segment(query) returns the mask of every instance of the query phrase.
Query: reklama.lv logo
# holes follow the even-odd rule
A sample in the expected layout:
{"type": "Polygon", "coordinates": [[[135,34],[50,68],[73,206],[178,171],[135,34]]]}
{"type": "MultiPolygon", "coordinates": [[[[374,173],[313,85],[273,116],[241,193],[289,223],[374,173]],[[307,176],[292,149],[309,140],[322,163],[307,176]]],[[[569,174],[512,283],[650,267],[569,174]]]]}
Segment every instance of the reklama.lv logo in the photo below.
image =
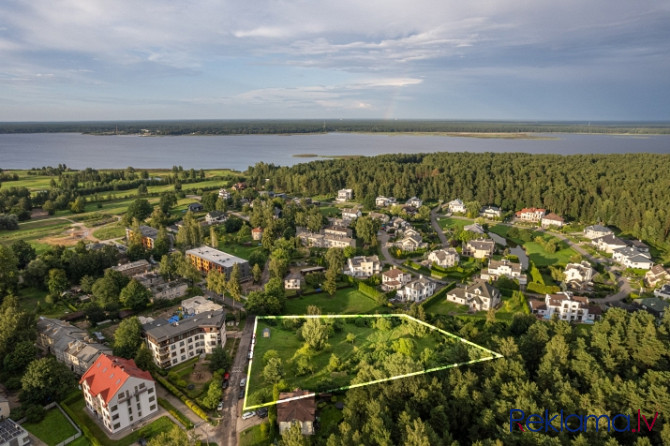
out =
{"type": "Polygon", "coordinates": [[[623,414],[617,414],[611,417],[605,414],[599,415],[590,414],[586,415],[571,414],[565,415],[563,410],[549,418],[549,410],[545,410],[543,416],[539,414],[531,414],[526,418],[524,410],[518,409],[511,409],[509,415],[509,424],[510,432],[513,432],[515,428],[523,432],[527,430],[531,432],[562,432],[564,429],[569,432],[587,432],[589,425],[589,421],[593,421],[590,426],[595,427],[596,432],[603,428],[606,421],[608,433],[612,430],[616,432],[641,432],[644,425],[650,431],[652,430],[659,414],[656,412],[650,424],[645,415],[641,414],[641,410],[632,416],[633,420],[633,424],[631,424],[631,416],[623,414]],[[637,426],[635,426],[635,418],[637,415],[637,426]],[[553,423],[558,422],[558,427],[553,423]]]}

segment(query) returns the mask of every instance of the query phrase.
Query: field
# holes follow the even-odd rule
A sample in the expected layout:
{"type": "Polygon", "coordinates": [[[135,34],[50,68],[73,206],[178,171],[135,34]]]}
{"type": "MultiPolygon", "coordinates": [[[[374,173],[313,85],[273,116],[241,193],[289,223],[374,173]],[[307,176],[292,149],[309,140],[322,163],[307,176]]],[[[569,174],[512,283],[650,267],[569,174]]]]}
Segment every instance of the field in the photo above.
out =
{"type": "Polygon", "coordinates": [[[47,411],[44,419],[38,423],[30,423],[27,422],[21,425],[28,431],[50,446],[54,446],[76,434],[78,432],[56,406],[47,411]]]}
{"type": "Polygon", "coordinates": [[[438,218],[438,224],[443,230],[448,229],[453,229],[457,234],[462,231],[465,226],[473,224],[474,220],[470,219],[459,219],[447,217],[438,218]]]}
{"type": "Polygon", "coordinates": [[[278,357],[281,361],[283,386],[288,389],[298,388],[315,391],[325,391],[402,376],[422,373],[429,369],[438,369],[477,359],[490,358],[493,354],[472,344],[466,344],[437,330],[404,315],[352,317],[316,317],[309,320],[301,318],[259,318],[256,333],[256,340],[244,408],[273,403],[273,382],[266,372],[269,356],[278,357]],[[305,332],[300,327],[318,323],[328,331],[327,344],[322,349],[316,350],[308,346],[298,331],[305,332]],[[266,338],[261,335],[266,328],[270,330],[270,336],[266,338]],[[333,355],[337,358],[334,364],[333,355]]]}
{"type": "Polygon", "coordinates": [[[460,314],[467,313],[468,309],[467,305],[462,305],[452,302],[447,301],[445,297],[439,299],[435,299],[431,301],[426,305],[424,307],[425,312],[429,314],[438,314],[445,315],[460,314]]]}
{"type": "MultiPolygon", "coordinates": [[[[564,266],[570,262],[570,258],[578,254],[564,242],[559,241],[557,250],[553,253],[548,252],[538,243],[534,241],[525,242],[521,240],[508,238],[507,234],[512,227],[504,225],[496,225],[490,228],[490,231],[503,237],[505,237],[517,244],[523,246],[530,260],[534,262],[536,266],[541,267],[541,266],[558,265],[564,266]]],[[[545,241],[555,237],[549,234],[538,232],[533,232],[533,240],[540,235],[545,241]]]]}
{"type": "Polygon", "coordinates": [[[289,299],[286,301],[284,314],[291,315],[300,315],[307,314],[307,306],[314,305],[321,309],[322,314],[366,314],[380,312],[387,312],[387,308],[381,306],[376,302],[353,288],[338,289],[335,294],[331,297],[325,292],[317,294],[289,299]]]}

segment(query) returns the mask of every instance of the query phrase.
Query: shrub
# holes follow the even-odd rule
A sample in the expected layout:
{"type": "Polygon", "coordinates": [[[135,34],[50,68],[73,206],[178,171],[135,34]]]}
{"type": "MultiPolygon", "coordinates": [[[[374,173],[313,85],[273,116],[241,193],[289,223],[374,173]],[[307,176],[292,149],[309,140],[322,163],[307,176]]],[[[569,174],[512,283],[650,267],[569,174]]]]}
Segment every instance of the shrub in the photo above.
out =
{"type": "Polygon", "coordinates": [[[158,404],[166,410],[176,419],[181,423],[188,429],[194,428],[194,424],[182,413],[177,409],[168,401],[162,398],[158,398],[158,404]]]}
{"type": "Polygon", "coordinates": [[[43,406],[35,404],[31,404],[26,408],[25,413],[26,418],[29,423],[38,423],[44,419],[46,412],[43,406]]]}

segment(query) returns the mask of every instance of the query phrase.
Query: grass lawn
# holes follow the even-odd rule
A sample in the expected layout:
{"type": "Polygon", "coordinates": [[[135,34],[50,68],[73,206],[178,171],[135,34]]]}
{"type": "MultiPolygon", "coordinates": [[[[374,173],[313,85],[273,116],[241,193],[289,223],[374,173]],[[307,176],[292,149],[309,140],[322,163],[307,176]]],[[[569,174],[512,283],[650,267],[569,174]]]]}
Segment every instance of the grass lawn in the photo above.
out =
{"type": "Polygon", "coordinates": [[[97,238],[101,240],[106,240],[125,236],[125,227],[117,223],[106,225],[95,230],[92,235],[97,238]]]}
{"type": "Polygon", "coordinates": [[[467,313],[468,309],[467,305],[462,305],[452,302],[446,300],[446,297],[440,299],[434,299],[424,306],[425,313],[436,314],[449,315],[454,313],[459,314],[467,313]]]}
{"type": "Polygon", "coordinates": [[[334,206],[324,206],[319,208],[319,210],[324,216],[329,217],[340,217],[341,215],[341,209],[334,206]]]}
{"type": "Polygon", "coordinates": [[[515,299],[511,297],[503,297],[501,306],[496,312],[496,318],[500,320],[512,320],[515,313],[529,314],[530,312],[527,306],[527,304],[524,297],[523,303],[519,298],[515,299]]]}
{"type": "Polygon", "coordinates": [[[302,315],[307,314],[307,306],[314,305],[320,308],[323,314],[367,314],[379,312],[388,312],[386,307],[382,307],[370,298],[353,288],[339,289],[331,298],[326,292],[297,298],[288,299],[285,305],[284,314],[291,315],[302,315]]]}
{"type": "Polygon", "coordinates": [[[271,430],[269,422],[266,421],[262,423],[251,427],[245,430],[240,433],[240,440],[239,442],[240,446],[263,446],[272,444],[272,440],[269,435],[271,430]]]}
{"type": "Polygon", "coordinates": [[[257,249],[263,249],[257,244],[261,243],[258,241],[256,242],[252,242],[250,246],[247,246],[232,242],[225,243],[221,242],[219,244],[218,249],[227,253],[241,258],[245,260],[249,259],[252,252],[257,249]]]}
{"type": "Polygon", "coordinates": [[[361,319],[349,318],[325,319],[326,323],[336,323],[327,340],[328,346],[319,352],[304,347],[305,343],[297,334],[298,326],[304,321],[300,319],[289,320],[258,319],[257,333],[267,328],[271,329],[271,336],[267,338],[257,335],[247,396],[246,406],[272,402],[272,383],[264,378],[264,356],[268,350],[275,350],[281,359],[284,373],[283,378],[289,389],[297,388],[324,391],[369,381],[373,379],[382,379],[419,371],[436,366],[456,363],[472,358],[489,356],[486,352],[466,345],[437,331],[423,327],[411,320],[397,316],[389,318],[376,317],[361,319]],[[332,354],[339,358],[340,365],[336,371],[329,368],[329,362],[332,354]],[[302,356],[313,370],[301,372],[298,363],[302,356]],[[357,379],[360,367],[368,371],[362,380],[357,379]],[[352,334],[356,337],[353,343],[346,341],[347,334],[352,334]],[[381,321],[389,322],[388,327],[376,327],[381,321]],[[431,353],[423,354],[427,348],[431,353]]]}
{"type": "MultiPolygon", "coordinates": [[[[541,267],[541,266],[558,265],[564,266],[570,262],[570,258],[578,254],[564,242],[557,239],[558,241],[557,246],[559,249],[553,253],[549,253],[538,243],[534,241],[525,242],[521,240],[508,238],[507,234],[512,227],[498,224],[490,228],[490,231],[503,237],[505,237],[517,244],[523,246],[530,260],[534,262],[536,266],[541,267]]],[[[549,234],[538,232],[533,232],[532,238],[540,236],[547,240],[555,237],[549,234]]]]}
{"type": "Polygon", "coordinates": [[[23,240],[34,246],[39,253],[44,251],[47,245],[36,241],[45,237],[63,235],[72,222],[62,219],[50,219],[48,220],[38,220],[21,223],[18,230],[0,230],[0,244],[9,245],[18,240],[23,240]]]}
{"type": "Polygon", "coordinates": [[[448,229],[453,229],[457,233],[463,230],[464,226],[470,225],[475,221],[472,219],[458,219],[447,217],[442,217],[437,220],[439,225],[443,230],[448,229]]]}
{"type": "Polygon", "coordinates": [[[76,434],[76,430],[58,408],[54,407],[47,412],[45,418],[38,423],[29,423],[27,422],[21,425],[28,431],[50,446],[54,446],[66,439],[76,434]]]}
{"type": "Polygon", "coordinates": [[[31,311],[36,309],[39,302],[40,307],[39,314],[50,317],[55,317],[57,318],[73,310],[69,309],[66,303],[61,300],[50,306],[45,303],[46,291],[30,287],[31,288],[20,288],[18,295],[20,308],[27,311],[31,311]]]}

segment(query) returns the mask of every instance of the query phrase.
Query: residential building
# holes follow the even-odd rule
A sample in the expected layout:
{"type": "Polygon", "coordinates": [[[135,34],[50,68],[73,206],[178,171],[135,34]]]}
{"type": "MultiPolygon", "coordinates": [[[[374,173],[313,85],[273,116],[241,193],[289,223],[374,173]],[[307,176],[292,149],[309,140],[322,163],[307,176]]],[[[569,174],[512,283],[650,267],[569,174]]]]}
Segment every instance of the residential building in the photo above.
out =
{"type": "Polygon", "coordinates": [[[29,434],[22,426],[11,419],[4,416],[0,416],[0,446],[27,446],[31,444],[31,440],[29,434]]]}
{"type": "Polygon", "coordinates": [[[433,251],[428,255],[428,259],[431,263],[435,263],[436,265],[445,268],[452,267],[458,264],[460,259],[458,252],[453,248],[449,248],[445,249],[441,249],[433,251]]]}
{"type": "Polygon", "coordinates": [[[412,206],[417,209],[422,206],[422,200],[415,196],[406,201],[406,205],[412,206]]]}
{"type": "Polygon", "coordinates": [[[347,264],[344,270],[344,274],[358,278],[367,278],[377,273],[381,272],[381,263],[377,255],[373,256],[356,256],[348,259],[347,264]]]}
{"type": "Polygon", "coordinates": [[[421,302],[434,294],[436,287],[436,283],[420,275],[419,278],[406,284],[398,290],[397,295],[401,300],[406,301],[421,302]]]}
{"type": "Polygon", "coordinates": [[[219,311],[224,310],[222,306],[208,299],[203,296],[196,296],[183,300],[181,303],[182,310],[185,315],[192,315],[199,314],[212,311],[219,311]]]}
{"type": "Polygon", "coordinates": [[[328,226],[323,229],[324,235],[330,235],[338,237],[352,237],[352,231],[350,228],[342,226],[328,226]]]}
{"type": "Polygon", "coordinates": [[[413,216],[417,214],[418,210],[419,209],[411,205],[407,205],[407,204],[402,207],[402,212],[408,215],[409,216],[413,216]]]}
{"type": "Polygon", "coordinates": [[[375,201],[375,205],[378,207],[386,207],[392,205],[396,203],[396,199],[394,197],[390,197],[378,196],[375,201]]]}
{"type": "Polygon", "coordinates": [[[181,280],[166,281],[161,275],[155,272],[148,272],[146,273],[134,276],[134,278],[146,288],[150,290],[153,296],[153,300],[169,300],[184,296],[188,289],[188,285],[181,280]]]}
{"type": "Polygon", "coordinates": [[[564,283],[570,288],[578,290],[582,290],[586,286],[590,284],[594,275],[594,270],[588,261],[583,261],[580,263],[570,263],[566,265],[564,272],[564,283]]]}
{"type": "Polygon", "coordinates": [[[338,191],[338,194],[336,200],[338,202],[345,202],[349,201],[353,199],[353,190],[351,189],[342,189],[338,191]]]}
{"type": "Polygon", "coordinates": [[[649,253],[650,251],[649,246],[640,240],[627,240],[628,245],[633,248],[642,253],[649,253]]]}
{"type": "Polygon", "coordinates": [[[471,240],[463,244],[462,254],[465,256],[470,256],[476,258],[488,258],[492,256],[495,250],[495,243],[493,240],[480,238],[481,239],[471,240]]]}
{"type": "Polygon", "coordinates": [[[625,242],[612,234],[608,234],[608,235],[593,239],[591,243],[599,250],[611,254],[616,250],[627,246],[625,242]]]}
{"type": "Polygon", "coordinates": [[[241,191],[246,189],[247,187],[246,183],[242,182],[237,182],[232,186],[232,190],[237,191],[241,191]]]}
{"type": "Polygon", "coordinates": [[[226,200],[230,199],[231,195],[230,194],[225,188],[221,188],[218,193],[219,198],[226,200]]]}
{"type": "Polygon", "coordinates": [[[111,267],[111,269],[116,271],[127,277],[133,277],[137,275],[147,273],[151,269],[151,265],[146,259],[141,259],[136,261],[111,267]]]}
{"type": "Polygon", "coordinates": [[[188,210],[191,212],[200,212],[204,210],[204,208],[202,204],[197,202],[193,202],[195,203],[190,203],[188,206],[188,210]]]}
{"type": "Polygon", "coordinates": [[[493,206],[485,206],[480,210],[480,215],[481,217],[493,220],[502,218],[502,211],[500,208],[493,206]]]}
{"type": "Polygon", "coordinates": [[[331,227],[348,228],[350,221],[345,221],[344,219],[331,217],[332,218],[328,218],[330,228],[331,227]]]}
{"type": "Polygon", "coordinates": [[[466,231],[475,233],[484,235],[486,231],[484,229],[481,225],[477,223],[472,223],[474,224],[464,226],[463,229],[466,231]]]}
{"type": "Polygon", "coordinates": [[[405,272],[397,268],[393,268],[381,274],[382,278],[382,284],[381,286],[383,291],[386,292],[399,289],[406,284],[410,282],[412,278],[411,274],[405,272]]]}
{"type": "Polygon", "coordinates": [[[481,272],[481,279],[486,280],[496,280],[500,277],[505,277],[518,280],[520,285],[525,285],[527,282],[527,278],[525,274],[522,274],[522,268],[520,264],[511,262],[507,259],[497,260],[491,259],[486,270],[481,272]]]}
{"type": "Polygon", "coordinates": [[[40,316],[37,322],[38,335],[37,344],[45,353],[54,355],[57,360],[65,364],[77,375],[82,375],[95,361],[102,354],[112,354],[112,349],[105,345],[95,342],[86,331],[61,320],[48,318],[40,316]]]}
{"type": "Polygon", "coordinates": [[[343,220],[347,221],[351,221],[356,219],[362,216],[362,211],[358,208],[342,208],[341,212],[342,218],[343,220]]]}
{"type": "Polygon", "coordinates": [[[653,298],[644,298],[634,299],[634,304],[638,306],[658,318],[661,319],[670,306],[670,302],[666,300],[660,299],[655,297],[653,298]]]}
{"type": "Polygon", "coordinates": [[[563,292],[555,294],[546,294],[544,302],[536,300],[530,300],[529,303],[532,313],[537,315],[545,319],[551,319],[555,313],[559,319],[572,322],[593,323],[597,317],[601,314],[599,307],[589,305],[589,301],[586,297],[574,296],[570,293],[563,292]]]}
{"type": "Polygon", "coordinates": [[[400,230],[410,226],[408,222],[402,218],[400,217],[393,217],[390,222],[391,227],[392,227],[397,230],[400,230]]]}
{"type": "Polygon", "coordinates": [[[665,284],[660,288],[654,291],[654,295],[659,298],[664,299],[670,299],[670,284],[665,284]]]}
{"type": "Polygon", "coordinates": [[[515,214],[517,218],[523,221],[534,222],[540,222],[543,217],[544,217],[546,213],[546,209],[540,208],[536,208],[524,208],[515,214]]]}
{"type": "Polygon", "coordinates": [[[301,427],[302,435],[313,435],[315,431],[314,425],[316,418],[316,403],[314,393],[308,391],[296,389],[294,392],[281,392],[279,395],[279,400],[290,400],[285,402],[280,402],[277,406],[277,421],[279,425],[280,434],[291,428],[293,424],[298,423],[301,427]]]}
{"type": "Polygon", "coordinates": [[[252,239],[256,241],[258,241],[262,240],[263,233],[263,229],[260,227],[256,227],[251,230],[252,239]]]}
{"type": "MultiPolygon", "coordinates": [[[[154,249],[155,241],[158,235],[158,230],[154,228],[144,225],[140,225],[139,228],[142,238],[142,245],[147,249],[154,249]]],[[[133,235],[133,231],[132,228],[126,227],[126,239],[130,240],[133,235]]]]}
{"type": "Polygon", "coordinates": [[[206,246],[187,250],[185,253],[186,257],[195,265],[198,270],[206,274],[211,270],[215,269],[223,273],[229,278],[232,271],[233,265],[238,264],[239,266],[240,278],[242,281],[251,279],[251,271],[248,261],[216,249],[206,246]]]}
{"type": "Polygon", "coordinates": [[[458,198],[457,199],[450,201],[447,205],[450,212],[455,213],[466,213],[466,208],[462,200],[458,198]]]}
{"type": "Polygon", "coordinates": [[[284,288],[287,290],[300,290],[301,288],[302,275],[298,273],[291,273],[285,277],[284,282],[284,288]]]}
{"type": "Polygon", "coordinates": [[[225,320],[227,316],[223,310],[201,312],[194,316],[172,322],[164,319],[157,319],[152,322],[142,326],[148,347],[152,354],[155,363],[160,367],[167,368],[188,360],[203,353],[211,353],[216,346],[224,347],[226,340],[225,320]]]}
{"type": "Polygon", "coordinates": [[[380,213],[375,212],[371,212],[368,214],[370,218],[380,221],[381,224],[386,224],[390,221],[390,217],[388,215],[380,213]]]}
{"type": "Polygon", "coordinates": [[[653,266],[653,262],[649,253],[645,252],[640,252],[635,248],[627,246],[622,248],[616,249],[613,253],[613,260],[621,264],[627,268],[643,269],[648,270],[653,266]]]}
{"type": "Polygon", "coordinates": [[[463,287],[456,288],[448,292],[445,300],[468,306],[471,311],[486,311],[495,307],[501,303],[500,292],[494,287],[482,280],[476,280],[473,284],[463,287]]]}
{"type": "Polygon", "coordinates": [[[214,210],[207,213],[205,217],[205,222],[209,225],[225,222],[227,218],[226,213],[222,211],[220,211],[214,210]]]}
{"type": "Polygon", "coordinates": [[[645,275],[645,279],[647,283],[650,287],[655,287],[658,283],[670,282],[670,273],[662,265],[658,264],[652,267],[645,275]]]}
{"type": "Polygon", "coordinates": [[[601,225],[594,225],[584,228],[584,236],[592,240],[600,238],[608,235],[613,234],[613,231],[606,227],[601,225]]]}
{"type": "Polygon", "coordinates": [[[348,246],[356,247],[356,240],[350,237],[346,237],[329,234],[326,234],[323,230],[318,233],[313,233],[302,228],[297,228],[297,233],[296,235],[303,245],[318,248],[326,248],[335,247],[344,248],[348,246]]]}
{"type": "Polygon", "coordinates": [[[556,214],[554,213],[550,213],[542,217],[541,221],[541,225],[543,228],[556,227],[561,228],[564,224],[564,219],[556,214]]]}
{"type": "Polygon", "coordinates": [[[403,233],[401,238],[394,243],[394,245],[404,251],[409,251],[407,252],[415,251],[422,248],[426,246],[426,243],[424,243],[422,237],[419,232],[412,228],[413,227],[408,227],[403,233]]]}
{"type": "Polygon", "coordinates": [[[137,425],[139,421],[149,417],[158,411],[158,407],[155,383],[149,372],[139,369],[133,360],[109,355],[101,355],[82,377],[79,382],[84,396],[86,407],[92,415],[98,418],[110,433],[115,433],[133,425],[137,425]]]}

